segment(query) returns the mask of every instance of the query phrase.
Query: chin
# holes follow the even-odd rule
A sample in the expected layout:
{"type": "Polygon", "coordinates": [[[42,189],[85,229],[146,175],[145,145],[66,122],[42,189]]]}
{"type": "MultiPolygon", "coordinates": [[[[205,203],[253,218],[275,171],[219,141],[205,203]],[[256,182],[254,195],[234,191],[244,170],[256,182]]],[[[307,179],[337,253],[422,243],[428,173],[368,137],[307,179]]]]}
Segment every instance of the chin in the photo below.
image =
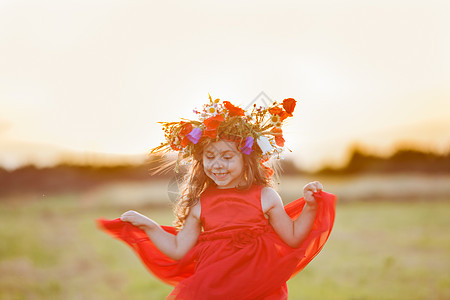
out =
{"type": "Polygon", "coordinates": [[[225,180],[225,181],[218,180],[214,178],[211,178],[214,183],[219,187],[225,187],[223,188],[231,187],[229,186],[233,183],[229,180],[225,180]]]}
{"type": "Polygon", "coordinates": [[[230,183],[230,182],[217,181],[213,181],[215,182],[217,186],[222,187],[226,187],[231,184],[230,183]]]}

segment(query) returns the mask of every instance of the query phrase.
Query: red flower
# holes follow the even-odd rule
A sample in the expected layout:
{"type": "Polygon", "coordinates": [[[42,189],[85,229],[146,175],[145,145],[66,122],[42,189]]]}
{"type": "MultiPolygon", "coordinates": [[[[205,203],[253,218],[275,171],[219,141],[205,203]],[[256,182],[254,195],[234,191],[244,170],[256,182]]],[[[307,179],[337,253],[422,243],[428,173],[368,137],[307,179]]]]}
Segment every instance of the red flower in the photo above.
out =
{"type": "Polygon", "coordinates": [[[280,115],[283,111],[280,107],[276,106],[274,107],[269,109],[270,114],[275,115],[280,115]]]}
{"type": "Polygon", "coordinates": [[[180,123],[181,127],[178,136],[181,141],[180,145],[181,145],[182,149],[190,143],[190,141],[186,135],[190,133],[192,131],[193,127],[191,123],[182,121],[180,123]]]}
{"type": "Polygon", "coordinates": [[[279,114],[280,120],[281,122],[285,120],[288,116],[292,116],[293,115],[289,115],[286,111],[283,110],[280,114],[280,116],[279,114]]]}
{"type": "Polygon", "coordinates": [[[181,136],[185,136],[186,135],[192,131],[193,127],[191,123],[187,123],[182,121],[180,123],[182,126],[179,133],[181,136]]]}
{"type": "Polygon", "coordinates": [[[275,127],[270,131],[277,134],[274,135],[276,144],[280,147],[283,147],[285,141],[282,135],[282,129],[277,127],[275,127]]]}
{"type": "Polygon", "coordinates": [[[211,117],[204,120],[203,122],[206,127],[204,131],[203,136],[207,136],[211,138],[216,138],[217,134],[217,129],[220,124],[220,123],[224,121],[224,116],[222,115],[217,115],[212,117],[211,117]]]}
{"type": "Polygon", "coordinates": [[[288,115],[292,117],[292,114],[295,108],[296,102],[296,100],[292,98],[288,98],[283,100],[283,107],[288,114],[288,115]]]}
{"type": "Polygon", "coordinates": [[[244,110],[240,108],[235,106],[228,101],[223,101],[223,103],[225,107],[229,112],[229,115],[232,116],[245,116],[245,112],[244,110]]]}
{"type": "Polygon", "coordinates": [[[184,148],[185,147],[191,142],[188,137],[185,136],[182,140],[181,142],[181,146],[184,148]]]}

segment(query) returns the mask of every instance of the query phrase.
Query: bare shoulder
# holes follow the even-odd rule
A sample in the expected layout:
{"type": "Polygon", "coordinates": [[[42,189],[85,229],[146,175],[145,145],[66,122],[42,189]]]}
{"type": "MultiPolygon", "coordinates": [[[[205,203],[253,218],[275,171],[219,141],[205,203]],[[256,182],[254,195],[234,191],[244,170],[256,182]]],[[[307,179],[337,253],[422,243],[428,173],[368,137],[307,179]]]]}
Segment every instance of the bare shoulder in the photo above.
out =
{"type": "Polygon", "coordinates": [[[282,200],[279,194],[271,187],[263,187],[261,191],[261,203],[263,212],[266,213],[273,208],[281,205],[282,207],[282,200]]]}

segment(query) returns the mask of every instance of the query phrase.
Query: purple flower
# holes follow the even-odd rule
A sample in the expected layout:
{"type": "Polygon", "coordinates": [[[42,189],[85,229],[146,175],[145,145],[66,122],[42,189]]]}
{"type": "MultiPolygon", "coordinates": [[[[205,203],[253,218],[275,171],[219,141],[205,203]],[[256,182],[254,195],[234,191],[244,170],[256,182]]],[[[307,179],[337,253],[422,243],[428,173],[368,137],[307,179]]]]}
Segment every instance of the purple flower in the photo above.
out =
{"type": "Polygon", "coordinates": [[[202,130],[199,128],[193,128],[190,133],[186,135],[187,138],[195,144],[197,144],[199,140],[202,135],[202,130]]]}
{"type": "Polygon", "coordinates": [[[252,136],[248,136],[245,141],[245,145],[241,148],[241,152],[245,154],[250,155],[250,154],[253,150],[252,148],[254,140],[252,136]]]}

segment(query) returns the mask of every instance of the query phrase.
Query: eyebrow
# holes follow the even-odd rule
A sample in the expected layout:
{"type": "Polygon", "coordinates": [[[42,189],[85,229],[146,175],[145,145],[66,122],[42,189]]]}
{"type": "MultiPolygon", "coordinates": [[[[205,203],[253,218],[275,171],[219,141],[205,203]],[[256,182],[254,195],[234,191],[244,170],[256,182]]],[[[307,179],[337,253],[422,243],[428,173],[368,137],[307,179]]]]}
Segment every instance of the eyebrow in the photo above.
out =
{"type": "MultiPolygon", "coordinates": [[[[222,154],[230,153],[234,154],[234,151],[230,150],[225,150],[220,153],[222,154]]],[[[215,154],[215,152],[208,150],[206,150],[205,153],[210,154],[215,154]]]]}

